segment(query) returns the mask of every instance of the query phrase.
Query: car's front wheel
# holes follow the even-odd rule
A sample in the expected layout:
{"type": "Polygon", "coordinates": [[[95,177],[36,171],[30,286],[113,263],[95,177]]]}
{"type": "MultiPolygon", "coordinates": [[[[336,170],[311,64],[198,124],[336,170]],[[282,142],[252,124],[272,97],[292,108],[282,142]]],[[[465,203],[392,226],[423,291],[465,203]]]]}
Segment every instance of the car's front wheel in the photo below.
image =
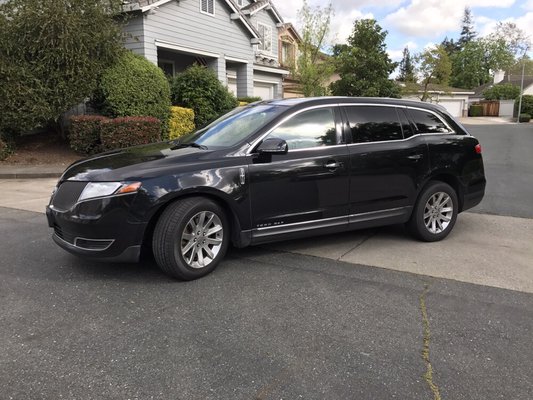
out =
{"type": "Polygon", "coordinates": [[[182,280],[191,280],[199,278],[213,271],[225,255],[229,242],[229,231],[227,218],[223,209],[216,203],[206,198],[200,197],[191,197],[176,202],[168,206],[161,215],[155,227],[153,238],[153,251],[156,262],[163,271],[172,276],[182,280]]]}
{"type": "Polygon", "coordinates": [[[408,229],[413,235],[421,240],[429,242],[443,240],[451,231],[456,221],[458,212],[458,204],[457,195],[454,189],[449,185],[443,182],[437,181],[430,181],[419,196],[411,217],[407,225],[408,229]]]}

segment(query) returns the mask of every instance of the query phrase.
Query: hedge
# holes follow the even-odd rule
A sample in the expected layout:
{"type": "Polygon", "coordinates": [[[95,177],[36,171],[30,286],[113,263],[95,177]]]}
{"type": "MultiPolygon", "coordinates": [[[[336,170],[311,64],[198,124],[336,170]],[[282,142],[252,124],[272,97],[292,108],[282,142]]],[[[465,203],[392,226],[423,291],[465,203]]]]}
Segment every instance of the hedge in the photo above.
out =
{"type": "Polygon", "coordinates": [[[526,113],[521,113],[519,117],[519,122],[529,122],[531,119],[531,115],[526,113]]]}
{"type": "Polygon", "coordinates": [[[239,97],[237,100],[240,102],[249,103],[247,104],[259,101],[263,100],[261,99],[263,98],[256,96],[250,96],[246,97],[239,97]]]}
{"type": "Polygon", "coordinates": [[[3,160],[7,158],[11,153],[11,149],[9,145],[0,137],[0,160],[3,160]]]}
{"type": "Polygon", "coordinates": [[[102,148],[105,151],[156,142],[161,140],[161,123],[157,118],[151,117],[120,117],[122,118],[110,119],[102,122],[100,137],[102,148]]]}
{"type": "Polygon", "coordinates": [[[471,117],[474,117],[483,116],[483,106],[478,104],[474,104],[470,106],[470,108],[469,113],[471,117]]]}
{"type": "Polygon", "coordinates": [[[70,119],[71,123],[69,131],[69,137],[70,147],[77,152],[88,155],[95,154],[102,151],[100,137],[102,122],[109,120],[106,117],[98,115],[87,115],[83,116],[75,116],[70,119]]]}
{"type": "MultiPolygon", "coordinates": [[[[521,114],[526,114],[533,115],[533,95],[523,95],[522,97],[521,114]]],[[[515,115],[516,116],[518,112],[518,107],[519,103],[518,98],[515,102],[514,116],[515,115]]]]}
{"type": "Polygon", "coordinates": [[[174,106],[170,109],[169,132],[169,139],[175,139],[192,132],[195,130],[194,117],[194,112],[192,109],[174,106]]]}
{"type": "Polygon", "coordinates": [[[102,114],[109,117],[144,116],[149,116],[157,118],[162,122],[162,133],[165,138],[168,133],[168,128],[167,124],[169,116],[170,98],[170,88],[169,83],[162,70],[142,56],[126,51],[116,64],[107,70],[103,75],[93,99],[95,108],[102,114]]]}

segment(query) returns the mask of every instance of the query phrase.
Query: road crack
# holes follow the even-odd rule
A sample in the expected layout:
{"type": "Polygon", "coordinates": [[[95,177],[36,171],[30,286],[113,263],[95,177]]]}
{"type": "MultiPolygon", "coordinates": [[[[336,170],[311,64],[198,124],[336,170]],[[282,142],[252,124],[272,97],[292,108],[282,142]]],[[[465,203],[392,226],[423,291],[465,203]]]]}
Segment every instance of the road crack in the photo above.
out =
{"type": "Polygon", "coordinates": [[[419,303],[422,316],[423,326],[423,342],[422,357],[426,366],[426,371],[423,376],[429,388],[433,394],[434,400],[441,400],[439,388],[434,382],[433,369],[430,359],[430,352],[431,334],[426,302],[426,297],[431,285],[426,282],[424,289],[419,297],[419,303]]]}

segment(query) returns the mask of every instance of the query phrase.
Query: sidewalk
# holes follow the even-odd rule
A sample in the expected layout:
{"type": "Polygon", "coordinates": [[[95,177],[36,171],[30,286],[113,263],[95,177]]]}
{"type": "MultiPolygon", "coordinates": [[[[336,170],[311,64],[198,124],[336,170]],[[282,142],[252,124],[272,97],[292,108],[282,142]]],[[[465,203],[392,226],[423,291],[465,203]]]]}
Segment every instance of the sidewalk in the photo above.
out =
{"type": "Polygon", "coordinates": [[[465,125],[491,125],[508,124],[512,124],[516,123],[516,119],[509,117],[462,117],[458,118],[459,122],[465,125]]]}
{"type": "MultiPolygon", "coordinates": [[[[533,293],[533,219],[477,214],[466,212],[459,215],[455,228],[448,238],[443,241],[434,243],[423,243],[415,240],[405,233],[402,226],[385,227],[377,229],[356,231],[326,236],[276,243],[263,246],[276,251],[283,251],[342,261],[353,264],[359,264],[413,273],[428,276],[439,277],[477,284],[533,293]]],[[[8,179],[0,180],[0,207],[17,209],[43,213],[57,180],[55,177],[45,179],[8,179]]]]}

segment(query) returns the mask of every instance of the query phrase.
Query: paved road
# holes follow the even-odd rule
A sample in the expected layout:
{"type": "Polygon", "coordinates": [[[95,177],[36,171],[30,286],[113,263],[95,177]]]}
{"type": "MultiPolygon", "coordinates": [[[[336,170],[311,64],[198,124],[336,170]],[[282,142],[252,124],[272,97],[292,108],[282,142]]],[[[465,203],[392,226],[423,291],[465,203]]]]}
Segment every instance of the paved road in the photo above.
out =
{"type": "Polygon", "coordinates": [[[473,210],[477,212],[528,218],[533,218],[533,124],[507,124],[499,125],[467,126],[468,131],[478,138],[482,145],[486,176],[488,181],[486,194],[481,204],[473,210]]]}
{"type": "Polygon", "coordinates": [[[527,294],[334,261],[256,248],[234,251],[215,273],[193,283],[172,282],[152,265],[100,264],[82,261],[51,245],[43,214],[0,208],[0,375],[1,399],[80,399],[142,399],[435,399],[424,377],[429,365],[422,357],[424,342],[428,344],[434,384],[444,399],[533,399],[533,347],[530,340],[533,327],[533,297],[527,294]],[[430,331],[423,329],[427,320],[430,331]]]}

